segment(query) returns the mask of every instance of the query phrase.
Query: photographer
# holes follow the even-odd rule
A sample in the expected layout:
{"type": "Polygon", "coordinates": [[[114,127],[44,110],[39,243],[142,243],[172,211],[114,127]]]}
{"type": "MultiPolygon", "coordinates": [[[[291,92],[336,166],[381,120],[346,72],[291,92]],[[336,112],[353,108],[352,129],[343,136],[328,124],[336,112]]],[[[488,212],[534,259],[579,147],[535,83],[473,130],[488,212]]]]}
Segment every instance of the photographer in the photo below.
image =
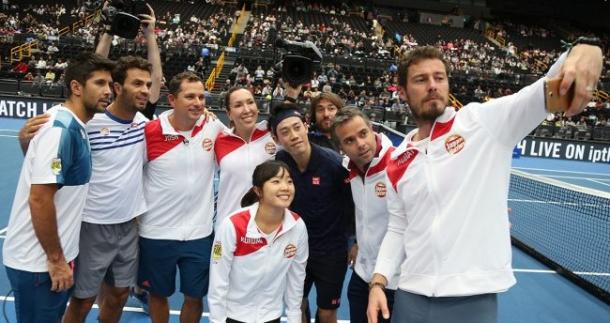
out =
{"type": "MultiPolygon", "coordinates": [[[[157,43],[155,31],[156,18],[153,8],[148,4],[146,4],[150,14],[140,14],[141,19],[142,31],[145,37],[147,46],[147,57],[148,61],[152,66],[152,74],[151,72],[152,83],[148,100],[151,105],[155,105],[159,99],[163,76],[161,64],[160,51],[157,43]]],[[[95,52],[105,57],[109,56],[110,49],[112,45],[113,35],[110,34],[112,26],[111,18],[106,16],[101,20],[104,24],[104,32],[101,36],[95,52]]],[[[146,116],[151,120],[154,113],[154,107],[150,112],[147,106],[146,116]]],[[[108,12],[109,1],[106,1],[103,8],[103,12],[108,12]]]]}

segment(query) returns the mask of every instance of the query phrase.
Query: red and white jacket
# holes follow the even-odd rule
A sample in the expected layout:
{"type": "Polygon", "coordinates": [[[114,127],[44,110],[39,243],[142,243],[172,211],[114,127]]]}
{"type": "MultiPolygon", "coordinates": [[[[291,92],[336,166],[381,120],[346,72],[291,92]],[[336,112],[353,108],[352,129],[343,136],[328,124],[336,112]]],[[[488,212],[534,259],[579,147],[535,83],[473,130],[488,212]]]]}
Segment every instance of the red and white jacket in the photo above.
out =
{"type": "Polygon", "coordinates": [[[233,129],[223,132],[216,138],[214,148],[216,159],[220,172],[218,191],[216,223],[215,225],[216,229],[225,218],[237,210],[241,208],[240,203],[241,199],[248,191],[252,186],[251,180],[255,167],[267,160],[273,158],[277,149],[270,133],[267,129],[267,122],[263,121],[257,124],[249,142],[244,141],[242,138],[233,133],[233,129]]]}
{"type": "MultiPolygon", "coordinates": [[[[364,280],[369,282],[372,278],[379,249],[387,228],[389,215],[387,209],[386,197],[388,188],[386,177],[386,166],[394,149],[390,140],[383,134],[376,134],[378,150],[376,155],[371,162],[365,174],[361,173],[353,162],[348,164],[350,184],[355,208],[356,228],[356,235],[358,246],[358,253],[354,267],[354,271],[364,280]]],[[[388,288],[395,289],[398,281],[398,274],[389,280],[388,288]]]]}
{"type": "Polygon", "coordinates": [[[297,214],[286,210],[282,225],[272,241],[268,241],[258,228],[255,221],[258,203],[240,210],[223,220],[216,233],[211,259],[208,299],[211,322],[224,322],[228,318],[240,321],[261,323],[281,317],[284,309],[289,323],[301,323],[301,313],[300,306],[302,301],[306,262],[308,257],[307,231],[304,222],[297,214]]]}
{"type": "Polygon", "coordinates": [[[142,237],[152,239],[178,240],[182,241],[199,239],[211,235],[213,228],[214,203],[213,196],[213,181],[215,170],[215,161],[213,148],[214,140],[224,127],[219,120],[210,121],[204,115],[199,119],[191,133],[191,138],[187,139],[174,129],[169,122],[168,117],[174,110],[170,110],[160,115],[158,119],[150,122],[145,126],[146,155],[144,173],[144,194],[149,210],[139,217],[139,232],[142,237]]]}
{"type": "MultiPolygon", "coordinates": [[[[386,170],[389,178],[388,197],[389,225],[378,256],[375,272],[391,278],[400,269],[399,289],[429,297],[466,296],[505,291],[516,282],[511,265],[511,247],[507,209],[507,202],[513,147],[546,117],[544,93],[544,78],[514,94],[483,103],[470,103],[457,112],[450,106],[436,119],[428,139],[412,143],[413,131],[394,152],[386,170]],[[402,263],[396,255],[406,253],[406,258],[402,263]]],[[[556,75],[564,59],[564,54],[547,75],[556,75]]]]}

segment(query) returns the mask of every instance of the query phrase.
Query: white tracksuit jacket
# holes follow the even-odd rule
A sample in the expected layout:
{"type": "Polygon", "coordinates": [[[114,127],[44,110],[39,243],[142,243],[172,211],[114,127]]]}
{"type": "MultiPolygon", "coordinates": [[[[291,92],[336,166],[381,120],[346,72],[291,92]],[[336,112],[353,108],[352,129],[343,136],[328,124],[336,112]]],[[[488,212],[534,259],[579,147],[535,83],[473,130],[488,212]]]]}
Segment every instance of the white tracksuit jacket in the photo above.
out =
{"type": "Polygon", "coordinates": [[[261,121],[256,126],[249,142],[244,141],[243,139],[233,133],[234,129],[227,130],[220,134],[215,140],[214,151],[220,172],[218,190],[217,211],[215,228],[218,228],[225,218],[240,208],[240,203],[241,199],[248,191],[252,186],[251,178],[255,168],[260,164],[274,157],[277,149],[269,131],[267,129],[267,121],[261,121]]]}
{"type": "Polygon", "coordinates": [[[297,214],[286,210],[283,223],[273,241],[269,241],[260,233],[254,220],[258,207],[258,202],[251,206],[240,210],[223,220],[216,233],[211,259],[208,299],[211,322],[224,322],[228,318],[249,323],[253,322],[257,323],[269,321],[281,317],[284,307],[289,323],[297,323],[301,321],[301,306],[306,263],[308,256],[307,230],[303,221],[297,214]]]}
{"type": "Polygon", "coordinates": [[[168,119],[173,110],[160,114],[159,119],[150,122],[145,126],[146,160],[144,171],[144,194],[149,210],[139,217],[139,236],[146,238],[184,241],[200,239],[209,236],[213,231],[214,200],[213,193],[213,180],[215,171],[214,140],[225,127],[219,120],[210,121],[205,116],[201,116],[191,133],[191,138],[187,139],[173,128],[168,119]]]}
{"type": "MultiPolygon", "coordinates": [[[[410,133],[392,155],[387,171],[389,183],[388,192],[389,226],[378,256],[375,272],[390,278],[400,269],[399,289],[430,297],[478,295],[505,291],[516,282],[511,267],[511,250],[507,204],[512,154],[514,146],[546,117],[543,78],[515,94],[482,103],[470,103],[457,112],[451,107],[436,119],[429,138],[416,143],[410,143],[414,132],[410,133]],[[401,263],[396,255],[406,253],[406,259],[401,263]]],[[[547,76],[557,75],[565,54],[551,68],[547,76]]]]}
{"type": "MultiPolygon", "coordinates": [[[[370,165],[365,174],[361,174],[353,163],[348,164],[350,184],[354,202],[356,222],[356,235],[358,246],[358,253],[354,267],[354,271],[366,282],[370,282],[373,274],[377,257],[381,243],[386,232],[389,218],[386,198],[388,187],[386,179],[386,166],[394,149],[390,140],[384,134],[377,134],[377,144],[381,147],[377,157],[373,158],[370,165]]],[[[398,273],[389,281],[388,288],[395,289],[398,281],[398,273]]]]}

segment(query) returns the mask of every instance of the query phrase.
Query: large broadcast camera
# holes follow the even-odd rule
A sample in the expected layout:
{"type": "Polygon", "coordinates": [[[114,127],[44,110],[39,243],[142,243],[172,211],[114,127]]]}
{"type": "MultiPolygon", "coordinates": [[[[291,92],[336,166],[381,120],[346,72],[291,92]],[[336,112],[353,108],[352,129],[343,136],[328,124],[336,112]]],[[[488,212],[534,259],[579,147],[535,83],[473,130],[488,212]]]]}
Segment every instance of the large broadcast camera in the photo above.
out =
{"type": "Polygon", "coordinates": [[[289,41],[278,38],[275,42],[275,47],[281,49],[284,53],[280,62],[276,64],[275,69],[282,72],[282,78],[290,84],[290,85],[295,87],[299,85],[309,83],[313,76],[314,71],[320,67],[322,60],[322,55],[318,48],[310,41],[303,42],[289,41]]]}
{"type": "Polygon", "coordinates": [[[141,25],[140,14],[151,14],[144,0],[110,0],[108,5],[103,14],[106,20],[105,24],[109,27],[107,31],[109,34],[116,35],[123,38],[130,39],[134,39],[137,35],[141,25]]]}

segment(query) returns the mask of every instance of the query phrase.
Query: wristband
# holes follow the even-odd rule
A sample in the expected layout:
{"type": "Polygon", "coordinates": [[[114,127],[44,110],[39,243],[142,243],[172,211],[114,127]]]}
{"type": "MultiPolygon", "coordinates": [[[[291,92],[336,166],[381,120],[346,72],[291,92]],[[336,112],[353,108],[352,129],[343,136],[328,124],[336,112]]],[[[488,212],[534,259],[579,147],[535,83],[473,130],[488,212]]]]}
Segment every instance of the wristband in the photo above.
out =
{"type": "Polygon", "coordinates": [[[296,98],[292,98],[292,97],[285,96],[284,99],[286,101],[296,104],[297,102],[296,98]]]}

